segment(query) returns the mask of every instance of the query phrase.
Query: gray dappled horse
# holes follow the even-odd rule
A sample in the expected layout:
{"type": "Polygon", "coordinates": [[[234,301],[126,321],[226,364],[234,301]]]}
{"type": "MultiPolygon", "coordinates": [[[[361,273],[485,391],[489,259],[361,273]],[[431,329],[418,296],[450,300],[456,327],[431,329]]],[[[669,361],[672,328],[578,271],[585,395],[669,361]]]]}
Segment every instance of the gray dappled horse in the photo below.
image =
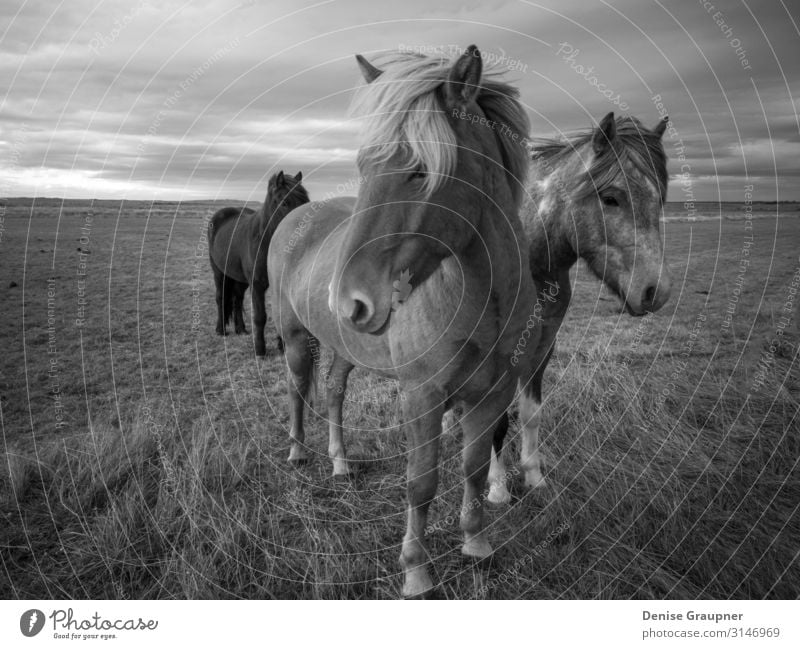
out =
{"type": "MultiPolygon", "coordinates": [[[[660,120],[651,131],[633,117],[616,118],[610,112],[600,122],[597,128],[567,139],[538,141],[532,148],[532,158],[526,195],[520,216],[529,242],[530,271],[536,288],[536,301],[533,318],[541,329],[540,339],[525,346],[522,353],[531,357],[533,373],[530,382],[521,381],[520,417],[520,464],[527,487],[535,487],[544,484],[538,443],[542,378],[554,348],[557,333],[565,316],[571,297],[569,271],[579,258],[584,259],[593,273],[618,295],[628,313],[635,316],[657,311],[668,301],[671,286],[668,268],[664,261],[660,224],[668,184],[667,159],[661,142],[669,119],[660,120]]],[[[501,420],[496,433],[489,478],[490,488],[488,499],[494,503],[507,503],[511,499],[506,484],[508,476],[503,460],[502,443],[509,423],[506,415],[501,420]]]]}

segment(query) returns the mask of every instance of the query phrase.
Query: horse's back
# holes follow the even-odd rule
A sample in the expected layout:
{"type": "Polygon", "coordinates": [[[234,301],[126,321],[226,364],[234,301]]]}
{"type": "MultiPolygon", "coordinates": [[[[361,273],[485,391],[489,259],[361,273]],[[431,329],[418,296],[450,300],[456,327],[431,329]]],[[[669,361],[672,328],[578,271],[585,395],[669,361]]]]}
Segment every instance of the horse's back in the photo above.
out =
{"type": "Polygon", "coordinates": [[[241,263],[241,246],[248,246],[249,228],[249,219],[256,211],[246,207],[227,207],[219,210],[210,218],[208,229],[208,241],[209,253],[212,263],[223,273],[241,282],[249,283],[241,263]]]}
{"type": "Polygon", "coordinates": [[[339,246],[345,233],[347,220],[352,214],[355,203],[355,197],[340,197],[325,201],[308,203],[297,208],[287,215],[273,234],[268,253],[268,266],[270,277],[274,279],[285,268],[292,268],[292,277],[287,279],[291,284],[308,281],[315,266],[332,264],[339,246]]]}
{"type": "Polygon", "coordinates": [[[208,228],[210,242],[214,241],[218,236],[221,233],[232,228],[241,217],[253,215],[256,210],[246,207],[225,207],[214,213],[209,222],[209,230],[208,228]]]}
{"type": "MultiPolygon", "coordinates": [[[[324,201],[307,203],[290,212],[279,225],[274,233],[270,244],[268,256],[268,267],[272,285],[284,269],[290,268],[292,272],[284,280],[284,289],[290,289],[295,286],[308,284],[312,276],[319,277],[319,266],[331,266],[335,260],[335,253],[345,233],[347,220],[351,216],[355,203],[355,197],[340,197],[324,201]]],[[[327,292],[327,279],[324,287],[327,292]]]]}
{"type": "Polygon", "coordinates": [[[277,258],[287,254],[295,258],[310,254],[328,239],[339,228],[353,212],[356,198],[348,196],[307,203],[292,210],[280,223],[273,234],[270,244],[269,258],[277,258]]]}
{"type": "Polygon", "coordinates": [[[305,204],[290,212],[280,224],[273,235],[268,252],[268,269],[270,284],[272,288],[273,317],[279,330],[289,335],[290,331],[298,327],[307,328],[320,337],[315,324],[329,319],[327,294],[336,259],[336,252],[340,249],[346,230],[346,226],[355,204],[355,197],[338,197],[333,199],[305,204]]]}

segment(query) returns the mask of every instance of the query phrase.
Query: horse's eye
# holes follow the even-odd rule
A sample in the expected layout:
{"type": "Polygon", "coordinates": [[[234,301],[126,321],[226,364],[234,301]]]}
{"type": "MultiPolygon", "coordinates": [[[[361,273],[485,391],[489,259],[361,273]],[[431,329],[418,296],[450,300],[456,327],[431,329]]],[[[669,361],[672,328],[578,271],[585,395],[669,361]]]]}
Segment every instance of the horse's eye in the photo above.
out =
{"type": "Polygon", "coordinates": [[[603,196],[602,199],[603,205],[609,207],[615,207],[620,206],[616,198],[612,196],[603,196]]]}
{"type": "Polygon", "coordinates": [[[412,170],[409,176],[409,180],[413,181],[414,180],[418,180],[426,178],[426,173],[422,167],[417,167],[412,170]]]}

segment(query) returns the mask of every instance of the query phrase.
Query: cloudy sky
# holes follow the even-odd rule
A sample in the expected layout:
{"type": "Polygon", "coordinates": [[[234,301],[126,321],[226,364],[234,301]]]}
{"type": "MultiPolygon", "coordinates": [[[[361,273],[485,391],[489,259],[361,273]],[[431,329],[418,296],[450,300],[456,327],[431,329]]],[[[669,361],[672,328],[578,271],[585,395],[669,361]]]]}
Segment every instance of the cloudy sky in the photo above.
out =
{"type": "Polygon", "coordinates": [[[13,0],[0,3],[0,78],[4,79],[0,109],[0,196],[52,196],[141,199],[262,198],[268,176],[276,170],[303,171],[313,197],[343,188],[354,175],[357,125],[347,119],[347,107],[359,77],[352,55],[399,47],[453,53],[473,42],[519,86],[537,136],[586,128],[610,110],[634,115],[650,126],[659,119],[658,94],[675,127],[664,143],[671,160],[670,200],[682,200],[688,188],[697,200],[742,200],[746,183],[753,184],[757,200],[800,199],[800,133],[798,115],[800,51],[800,7],[787,1],[699,0],[464,0],[459,2],[348,0],[71,1],[13,0]],[[679,183],[682,163],[691,181],[679,183]],[[677,161],[681,146],[687,162],[677,161]]]}

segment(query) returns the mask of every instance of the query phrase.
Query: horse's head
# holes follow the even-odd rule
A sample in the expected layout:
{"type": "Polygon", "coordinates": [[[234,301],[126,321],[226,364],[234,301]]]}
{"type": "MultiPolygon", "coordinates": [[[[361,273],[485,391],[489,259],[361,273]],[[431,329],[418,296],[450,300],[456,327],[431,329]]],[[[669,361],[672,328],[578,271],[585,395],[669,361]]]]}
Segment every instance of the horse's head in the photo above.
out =
{"type": "Polygon", "coordinates": [[[523,177],[528,160],[518,138],[527,134],[527,117],[516,99],[516,90],[499,82],[484,78],[479,49],[472,45],[455,62],[416,55],[396,55],[380,70],[359,56],[358,63],[367,82],[353,104],[366,121],[357,161],[362,182],[329,289],[329,307],[348,326],[360,332],[377,333],[386,325],[393,306],[433,272],[445,257],[459,254],[475,239],[481,215],[490,201],[499,209],[516,211],[521,193],[504,175],[523,177]]]}
{"type": "Polygon", "coordinates": [[[668,121],[662,120],[650,131],[633,118],[614,119],[614,113],[608,113],[592,135],[588,174],[591,184],[590,192],[583,199],[583,209],[594,217],[584,221],[591,232],[586,238],[591,244],[585,247],[580,244],[579,253],[586,258],[593,271],[622,298],[629,313],[638,315],[659,310],[668,300],[671,288],[668,265],[664,262],[660,224],[667,187],[666,157],[661,140],[668,121]]]}
{"type": "Polygon", "coordinates": [[[561,166],[552,178],[556,182],[548,183],[550,191],[561,191],[567,195],[565,213],[571,221],[571,245],[575,253],[586,260],[595,274],[620,296],[630,314],[638,315],[656,311],[667,302],[671,290],[668,266],[664,263],[660,221],[667,190],[667,162],[661,139],[667,125],[666,117],[651,130],[632,117],[616,118],[609,112],[592,132],[567,142],[560,153],[543,157],[544,165],[561,166]]]}
{"type": "Polygon", "coordinates": [[[269,215],[279,214],[284,215],[301,205],[309,202],[309,197],[306,189],[302,184],[302,172],[298,172],[296,176],[285,174],[282,170],[270,176],[266,201],[269,208],[269,215]]]}

